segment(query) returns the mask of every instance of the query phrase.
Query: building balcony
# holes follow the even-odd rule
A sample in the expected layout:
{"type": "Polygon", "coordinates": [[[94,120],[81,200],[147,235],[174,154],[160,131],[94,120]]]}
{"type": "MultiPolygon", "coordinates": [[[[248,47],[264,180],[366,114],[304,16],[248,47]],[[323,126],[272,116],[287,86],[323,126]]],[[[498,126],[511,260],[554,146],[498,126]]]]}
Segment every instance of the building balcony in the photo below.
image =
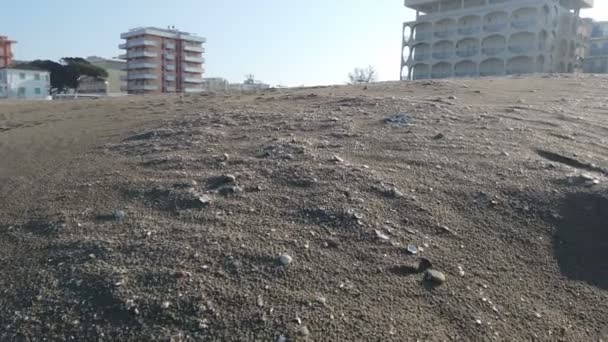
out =
{"type": "Polygon", "coordinates": [[[418,54],[414,54],[414,61],[424,61],[430,58],[431,56],[431,54],[429,53],[416,53],[418,54]]]}
{"type": "Polygon", "coordinates": [[[165,75],[164,78],[167,81],[172,81],[172,82],[176,80],[176,76],[174,75],[165,75]]]}
{"type": "Polygon", "coordinates": [[[144,73],[136,74],[130,73],[127,75],[120,76],[120,80],[122,81],[137,80],[154,80],[158,79],[158,76],[154,74],[148,73],[144,73]]]}
{"type": "Polygon", "coordinates": [[[175,48],[175,44],[173,43],[166,43],[165,45],[165,49],[174,50],[175,48]]]}
{"type": "Polygon", "coordinates": [[[479,53],[479,49],[475,48],[471,48],[467,49],[459,49],[456,51],[456,55],[459,57],[469,57],[477,55],[479,53]]]}
{"type": "Polygon", "coordinates": [[[204,52],[204,48],[202,46],[198,45],[194,45],[184,44],[183,46],[183,50],[186,51],[197,52],[202,53],[204,52]]]}
{"type": "Polygon", "coordinates": [[[165,89],[166,92],[175,92],[176,90],[175,86],[166,86],[165,89]]]}
{"type": "Polygon", "coordinates": [[[436,72],[431,74],[431,78],[436,79],[442,78],[446,78],[451,77],[451,73],[449,72],[436,72]]]}
{"type": "Polygon", "coordinates": [[[184,92],[187,93],[196,93],[204,91],[202,87],[187,87],[189,88],[184,88],[184,92]]]}
{"type": "Polygon", "coordinates": [[[164,57],[166,60],[170,60],[171,61],[175,60],[175,55],[171,54],[165,54],[164,57]]]}
{"type": "Polygon", "coordinates": [[[447,59],[453,56],[452,52],[447,52],[447,51],[445,52],[434,52],[432,55],[433,58],[436,59],[447,59]]]}
{"type": "Polygon", "coordinates": [[[505,48],[503,47],[484,47],[482,50],[482,52],[486,55],[491,56],[499,54],[503,52],[504,52],[505,48]]]}
{"type": "Polygon", "coordinates": [[[155,63],[137,62],[129,62],[125,68],[123,70],[145,69],[154,69],[158,67],[159,66],[155,63]]]}
{"type": "Polygon", "coordinates": [[[150,51],[130,51],[126,54],[126,58],[122,58],[124,59],[137,58],[153,58],[158,57],[158,53],[150,51]]]}
{"type": "Polygon", "coordinates": [[[420,41],[431,40],[433,36],[431,32],[420,32],[416,33],[413,39],[415,41],[420,41]]]}
{"type": "Polygon", "coordinates": [[[200,63],[204,63],[205,59],[201,57],[189,56],[185,56],[184,55],[183,60],[187,62],[200,63]]]}
{"type": "Polygon", "coordinates": [[[484,25],[484,31],[487,32],[499,32],[507,29],[508,28],[508,24],[506,23],[499,23],[495,24],[490,24],[484,25]]]}
{"type": "Polygon", "coordinates": [[[158,44],[156,41],[140,38],[138,39],[131,39],[129,40],[125,43],[119,45],[120,50],[121,49],[125,49],[137,47],[148,46],[158,46],[158,44]]]}
{"type": "Polygon", "coordinates": [[[533,19],[522,19],[520,20],[513,20],[511,24],[512,27],[518,29],[527,29],[536,26],[536,21],[533,19]]]}
{"type": "Polygon", "coordinates": [[[523,54],[532,52],[536,51],[535,46],[534,44],[519,44],[517,45],[510,45],[509,47],[509,51],[513,53],[521,53],[523,54]]]}
{"type": "Polygon", "coordinates": [[[435,31],[434,35],[438,38],[446,38],[451,36],[456,32],[453,30],[438,30],[440,31],[435,31]]]}
{"type": "Polygon", "coordinates": [[[481,32],[481,28],[478,26],[473,26],[471,27],[466,27],[460,28],[458,29],[458,33],[461,35],[471,35],[476,34],[481,32]]]}
{"type": "Polygon", "coordinates": [[[477,77],[477,73],[476,72],[466,71],[455,71],[455,76],[458,77],[468,77],[473,78],[477,77]]]}
{"type": "Polygon", "coordinates": [[[183,81],[187,83],[191,83],[200,84],[204,82],[202,78],[203,77],[190,77],[186,74],[184,74],[183,77],[183,81]]]}
{"type": "Polygon", "coordinates": [[[591,48],[590,52],[590,56],[594,57],[607,56],[608,54],[608,48],[591,48]]]}
{"type": "Polygon", "coordinates": [[[185,66],[183,69],[184,72],[193,73],[203,73],[204,71],[205,70],[201,67],[185,66]]]}
{"type": "Polygon", "coordinates": [[[156,85],[152,85],[148,84],[143,85],[139,84],[141,85],[129,85],[125,88],[130,91],[134,91],[132,90],[138,91],[142,90],[149,91],[154,91],[159,89],[160,88],[156,85]]]}

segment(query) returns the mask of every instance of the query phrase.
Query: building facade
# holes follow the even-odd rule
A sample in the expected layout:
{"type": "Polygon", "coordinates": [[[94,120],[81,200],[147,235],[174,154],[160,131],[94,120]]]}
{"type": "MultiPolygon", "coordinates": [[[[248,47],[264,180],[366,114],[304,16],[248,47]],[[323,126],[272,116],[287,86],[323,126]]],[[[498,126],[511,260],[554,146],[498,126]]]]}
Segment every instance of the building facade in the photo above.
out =
{"type": "Polygon", "coordinates": [[[585,58],[584,67],[585,72],[592,73],[608,73],[608,22],[594,22],[592,25],[591,36],[589,39],[589,46],[588,53],[585,58]]]}
{"type": "Polygon", "coordinates": [[[581,43],[579,10],[593,6],[593,0],[405,0],[406,7],[416,10],[416,21],[403,23],[403,47],[401,69],[401,80],[417,79],[465,77],[494,76],[540,72],[573,72],[580,61],[577,51],[581,43]]]}
{"type": "MultiPolygon", "coordinates": [[[[124,60],[116,59],[110,59],[94,56],[89,56],[86,60],[93,65],[100,67],[106,70],[109,76],[105,80],[107,84],[106,90],[107,94],[119,94],[125,92],[124,90],[128,84],[124,80],[127,74],[126,68],[127,64],[124,60]]],[[[90,83],[86,86],[90,89],[97,87],[91,83],[90,83]]]]}
{"type": "Polygon", "coordinates": [[[38,70],[29,70],[9,68],[5,67],[6,68],[0,68],[0,98],[7,99],[46,99],[49,97],[50,85],[50,74],[48,71],[38,70]]]}
{"type": "Polygon", "coordinates": [[[126,50],[126,54],[119,56],[127,61],[126,69],[127,75],[123,78],[127,83],[124,89],[131,94],[177,92],[189,93],[203,91],[203,58],[205,38],[199,37],[189,33],[173,29],[162,29],[150,27],[133,29],[126,33],[121,34],[121,38],[127,41],[118,47],[126,50]]]}
{"type": "Polygon", "coordinates": [[[203,89],[206,91],[216,91],[218,92],[227,91],[229,87],[229,83],[226,79],[218,77],[213,77],[215,78],[203,78],[203,89]]]}

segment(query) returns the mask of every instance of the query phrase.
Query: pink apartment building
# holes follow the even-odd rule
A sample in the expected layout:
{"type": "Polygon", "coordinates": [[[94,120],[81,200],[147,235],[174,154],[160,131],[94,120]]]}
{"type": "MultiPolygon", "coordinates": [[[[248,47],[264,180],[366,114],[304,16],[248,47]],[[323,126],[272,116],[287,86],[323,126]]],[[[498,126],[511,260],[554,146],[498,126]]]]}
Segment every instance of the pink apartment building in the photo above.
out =
{"type": "Polygon", "coordinates": [[[204,52],[203,44],[207,39],[189,33],[180,31],[173,28],[165,29],[147,27],[133,29],[128,32],[121,34],[121,38],[127,41],[118,47],[126,50],[126,54],[119,56],[127,61],[126,69],[127,75],[122,77],[126,84],[124,90],[131,94],[160,93],[182,92],[187,93],[200,92],[203,88],[203,68],[204,60],[202,56],[204,52]]]}
{"type": "Polygon", "coordinates": [[[12,41],[8,39],[8,37],[0,35],[0,68],[2,68],[8,66],[12,63],[13,54],[12,53],[12,44],[16,43],[16,41],[12,41]]]}

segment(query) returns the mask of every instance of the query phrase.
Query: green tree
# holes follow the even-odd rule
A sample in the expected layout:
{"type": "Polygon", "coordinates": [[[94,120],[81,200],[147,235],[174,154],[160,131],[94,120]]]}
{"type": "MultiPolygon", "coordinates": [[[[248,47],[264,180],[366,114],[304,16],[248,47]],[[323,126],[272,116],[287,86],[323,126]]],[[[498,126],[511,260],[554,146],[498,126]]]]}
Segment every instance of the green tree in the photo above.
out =
{"type": "Polygon", "coordinates": [[[16,68],[35,69],[39,69],[49,71],[51,75],[51,88],[56,89],[60,91],[64,91],[70,88],[75,89],[78,85],[78,79],[82,76],[89,76],[101,78],[106,78],[108,75],[105,69],[93,65],[84,59],[77,57],[64,57],[58,62],[47,60],[36,60],[31,62],[15,65],[16,68]]]}

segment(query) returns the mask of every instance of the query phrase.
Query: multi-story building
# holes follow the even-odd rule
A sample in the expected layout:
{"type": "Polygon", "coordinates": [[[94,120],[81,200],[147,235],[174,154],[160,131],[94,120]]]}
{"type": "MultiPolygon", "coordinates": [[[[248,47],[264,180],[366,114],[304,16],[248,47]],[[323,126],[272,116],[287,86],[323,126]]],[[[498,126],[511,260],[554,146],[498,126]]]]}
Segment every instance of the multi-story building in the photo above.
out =
{"type": "Polygon", "coordinates": [[[13,53],[12,52],[12,44],[16,44],[16,41],[9,40],[8,37],[4,36],[0,36],[0,68],[8,66],[12,64],[13,53]]]}
{"type": "MultiPolygon", "coordinates": [[[[91,56],[86,59],[89,63],[107,70],[108,76],[105,80],[107,85],[106,90],[108,94],[118,94],[122,92],[124,88],[126,88],[127,84],[124,80],[127,74],[126,69],[127,64],[124,60],[116,59],[109,59],[95,56],[91,56]]],[[[88,79],[88,87],[92,90],[97,87],[88,79]]]]}
{"type": "Polygon", "coordinates": [[[119,46],[127,52],[120,57],[127,60],[126,70],[128,74],[123,78],[127,83],[125,89],[131,94],[146,93],[179,92],[189,93],[202,91],[204,58],[203,58],[205,38],[171,28],[167,29],[162,29],[151,27],[133,29],[126,33],[121,34],[121,38],[127,41],[119,46]]]}
{"type": "Polygon", "coordinates": [[[416,11],[416,21],[403,23],[403,45],[401,79],[414,79],[491,76],[540,72],[573,72],[577,63],[578,28],[580,21],[579,12],[581,8],[593,7],[593,0],[405,0],[405,6],[416,11]]]}
{"type": "Polygon", "coordinates": [[[590,73],[608,73],[608,22],[594,22],[592,25],[591,36],[589,40],[589,48],[588,53],[585,58],[584,67],[584,71],[590,73]]]}
{"type": "Polygon", "coordinates": [[[39,70],[21,69],[5,67],[0,69],[0,99],[45,99],[49,97],[50,85],[50,75],[49,71],[39,70]]]}

